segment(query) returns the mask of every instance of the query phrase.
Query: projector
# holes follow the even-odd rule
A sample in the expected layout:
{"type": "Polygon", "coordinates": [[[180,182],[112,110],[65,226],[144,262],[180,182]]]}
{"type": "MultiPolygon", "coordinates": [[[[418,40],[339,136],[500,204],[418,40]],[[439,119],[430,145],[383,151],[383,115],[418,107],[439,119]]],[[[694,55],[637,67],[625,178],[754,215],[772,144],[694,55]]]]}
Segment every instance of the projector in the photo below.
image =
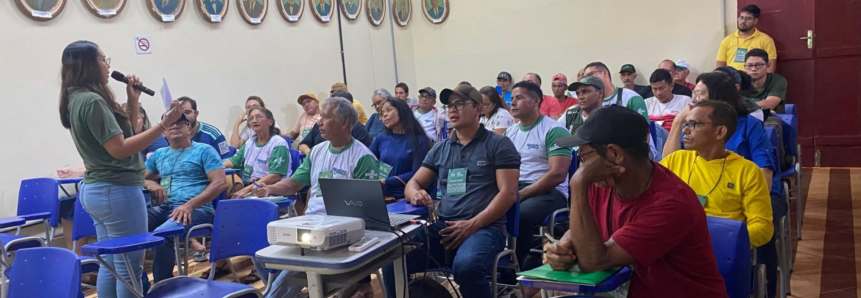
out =
{"type": "Polygon", "coordinates": [[[323,215],[306,215],[270,222],[267,226],[267,237],[270,245],[276,245],[297,247],[319,251],[323,251],[350,245],[357,242],[365,236],[365,222],[359,218],[323,215]]]}

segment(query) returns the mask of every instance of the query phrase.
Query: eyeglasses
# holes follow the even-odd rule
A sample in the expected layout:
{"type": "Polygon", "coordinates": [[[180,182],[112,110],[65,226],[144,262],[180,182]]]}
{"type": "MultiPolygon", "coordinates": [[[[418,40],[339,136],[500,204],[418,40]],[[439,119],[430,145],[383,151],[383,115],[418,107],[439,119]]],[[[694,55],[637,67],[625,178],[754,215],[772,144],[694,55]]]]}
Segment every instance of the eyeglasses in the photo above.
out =
{"type": "Polygon", "coordinates": [[[608,146],[604,145],[603,145],[591,151],[579,154],[578,155],[577,157],[579,162],[581,163],[585,163],[585,162],[584,158],[589,155],[596,153],[600,150],[602,150],[606,148],[608,146]]]}
{"type": "Polygon", "coordinates": [[[192,110],[184,110],[183,113],[184,115],[189,116],[193,114],[195,112],[192,110]]]}
{"type": "Polygon", "coordinates": [[[750,21],[756,19],[753,17],[747,17],[739,16],[738,19],[740,21],[750,21]]]}
{"type": "Polygon", "coordinates": [[[170,127],[176,126],[179,127],[184,127],[189,126],[189,123],[185,121],[178,121],[170,125],[170,127]]]}
{"type": "Polygon", "coordinates": [[[701,122],[693,121],[690,121],[682,123],[682,129],[685,130],[689,129],[691,130],[695,130],[698,125],[703,125],[712,124],[712,122],[701,122]]]}
{"type": "Polygon", "coordinates": [[[431,101],[435,100],[435,97],[428,95],[423,95],[419,97],[420,100],[424,100],[431,101]]]}
{"type": "Polygon", "coordinates": [[[258,115],[254,116],[249,116],[248,119],[251,120],[258,120],[269,119],[266,116],[262,115],[258,115]]]}
{"type": "Polygon", "coordinates": [[[378,103],[373,103],[372,105],[375,109],[380,108],[384,105],[384,102],[380,102],[378,103]]]}
{"type": "MultiPolygon", "coordinates": [[[[466,101],[459,101],[452,104],[449,104],[445,106],[447,110],[449,110],[453,108],[456,108],[456,110],[460,111],[464,109],[468,102],[466,101]]],[[[469,101],[469,103],[475,104],[477,103],[473,101],[469,101]]]]}
{"type": "Polygon", "coordinates": [[[755,69],[758,70],[763,68],[766,64],[767,63],[757,63],[755,64],[746,64],[745,63],[744,68],[749,70],[751,69],[755,69]]]}
{"type": "Polygon", "coordinates": [[[106,63],[106,65],[110,67],[111,62],[111,58],[110,57],[106,57],[101,60],[106,63]]]}

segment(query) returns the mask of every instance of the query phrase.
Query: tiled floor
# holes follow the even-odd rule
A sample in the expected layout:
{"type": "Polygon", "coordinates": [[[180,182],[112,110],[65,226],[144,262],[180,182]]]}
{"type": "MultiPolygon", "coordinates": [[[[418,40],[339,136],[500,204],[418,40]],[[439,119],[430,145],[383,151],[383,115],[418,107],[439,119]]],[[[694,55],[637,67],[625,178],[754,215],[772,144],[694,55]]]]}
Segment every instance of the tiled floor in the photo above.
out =
{"type": "MultiPolygon", "coordinates": [[[[793,222],[794,271],[791,278],[791,296],[806,298],[861,298],[861,290],[858,286],[861,282],[861,224],[861,169],[816,168],[804,170],[802,181],[806,199],[803,218],[802,241],[795,241],[795,223],[797,219],[795,200],[790,204],[793,222]]],[[[235,262],[242,264],[237,270],[240,277],[248,274],[252,268],[246,258],[236,258],[235,262]]],[[[197,276],[208,268],[208,263],[199,263],[193,271],[192,275],[197,276]]],[[[375,298],[384,297],[374,279],[375,298]]],[[[231,281],[233,276],[229,275],[219,280],[231,281]]],[[[262,290],[263,283],[259,282],[253,285],[262,290]]],[[[96,297],[94,291],[89,291],[87,297],[96,297]]]]}

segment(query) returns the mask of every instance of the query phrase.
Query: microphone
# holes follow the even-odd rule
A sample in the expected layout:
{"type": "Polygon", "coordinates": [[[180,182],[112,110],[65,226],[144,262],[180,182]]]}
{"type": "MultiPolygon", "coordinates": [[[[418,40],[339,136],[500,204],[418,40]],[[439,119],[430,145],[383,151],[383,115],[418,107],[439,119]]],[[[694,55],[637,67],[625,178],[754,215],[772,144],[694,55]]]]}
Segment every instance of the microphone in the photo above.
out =
{"type": "MultiPolygon", "coordinates": [[[[127,77],[123,74],[117,71],[113,71],[111,75],[112,78],[120,82],[127,84],[129,84],[127,77]]],[[[133,88],[151,96],[152,96],[156,95],[154,91],[142,85],[134,85],[133,88]]]]}

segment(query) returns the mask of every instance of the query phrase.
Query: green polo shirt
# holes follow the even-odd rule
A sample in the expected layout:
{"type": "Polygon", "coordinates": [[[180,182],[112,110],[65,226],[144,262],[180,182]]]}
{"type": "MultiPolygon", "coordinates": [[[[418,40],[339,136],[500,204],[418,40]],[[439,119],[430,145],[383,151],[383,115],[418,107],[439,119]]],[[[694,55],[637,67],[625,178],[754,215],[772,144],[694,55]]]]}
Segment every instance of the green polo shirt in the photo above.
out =
{"type": "Polygon", "coordinates": [[[778,74],[769,73],[766,77],[766,81],[761,90],[749,90],[742,92],[742,96],[754,103],[765,100],[768,96],[775,96],[781,99],[781,102],[774,109],[776,113],[785,113],[785,99],[787,87],[787,82],[785,78],[778,74]]]}
{"type": "Polygon", "coordinates": [[[127,139],[134,135],[131,124],[128,119],[113,112],[101,96],[92,92],[70,90],[69,113],[71,125],[70,131],[73,140],[86,168],[84,183],[105,182],[125,186],[142,186],[144,179],[144,165],[141,155],[137,153],[122,159],[117,159],[111,156],[103,146],[108,140],[117,135],[121,134],[127,139]]]}

